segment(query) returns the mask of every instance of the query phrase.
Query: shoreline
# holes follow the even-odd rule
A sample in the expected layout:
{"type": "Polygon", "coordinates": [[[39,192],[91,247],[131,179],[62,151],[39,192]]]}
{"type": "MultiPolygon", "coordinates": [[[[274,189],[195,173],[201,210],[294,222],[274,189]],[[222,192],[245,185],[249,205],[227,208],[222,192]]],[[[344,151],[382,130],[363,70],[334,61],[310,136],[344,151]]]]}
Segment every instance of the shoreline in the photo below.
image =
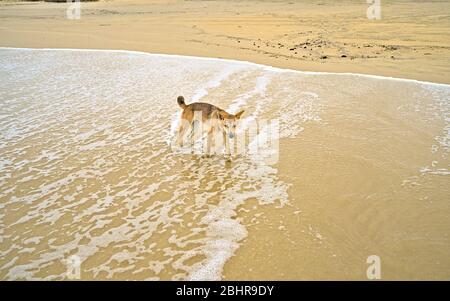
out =
{"type": "Polygon", "coordinates": [[[77,48],[41,48],[19,47],[8,47],[0,46],[0,49],[22,50],[41,51],[65,51],[96,52],[128,53],[133,54],[167,57],[173,58],[176,57],[188,59],[215,60],[225,62],[248,65],[259,67],[263,67],[264,70],[269,70],[277,72],[291,72],[310,75],[339,75],[356,76],[360,77],[384,80],[391,80],[405,82],[410,82],[419,84],[440,86],[445,87],[450,87],[450,84],[432,82],[413,79],[370,74],[361,73],[343,72],[313,71],[306,71],[294,69],[284,68],[262,64],[255,63],[250,61],[244,61],[232,59],[221,58],[184,55],[176,54],[154,53],[133,50],[119,49],[109,49],[77,48]]]}
{"type": "Polygon", "coordinates": [[[0,2],[0,17],[2,21],[0,28],[1,41],[0,46],[19,48],[52,48],[125,50],[245,61],[277,68],[313,72],[364,74],[437,83],[450,84],[450,65],[447,59],[450,55],[450,39],[446,38],[450,33],[450,20],[441,12],[450,10],[450,3],[431,2],[427,3],[411,0],[383,5],[383,16],[381,20],[368,20],[365,15],[366,4],[348,0],[338,4],[328,0],[317,2],[270,1],[254,0],[234,2],[231,7],[227,1],[180,1],[158,0],[151,1],[135,0],[114,0],[81,3],[81,20],[66,20],[67,3],[39,2],[0,2]]]}
{"type": "Polygon", "coordinates": [[[3,279],[65,279],[63,262],[69,253],[83,261],[82,280],[178,280],[200,275],[202,279],[295,280],[364,280],[367,256],[374,253],[384,259],[383,279],[448,279],[448,243],[445,229],[449,228],[446,178],[433,172],[448,171],[446,136],[449,87],[421,84],[410,80],[374,79],[366,75],[341,76],[279,69],[246,62],[120,50],[0,48],[5,77],[2,86],[7,93],[2,104],[8,114],[1,126],[6,135],[6,171],[14,170],[11,180],[3,184],[3,191],[10,191],[3,212],[20,212],[9,217],[5,231],[5,264],[0,274],[3,279]],[[166,143],[169,126],[179,108],[174,101],[180,90],[185,95],[200,95],[226,109],[238,104],[252,117],[263,120],[279,119],[279,160],[272,166],[256,163],[250,154],[236,159],[229,165],[221,158],[200,158],[175,154],[166,143]],[[411,261],[414,270],[406,271],[401,268],[411,261]],[[420,223],[411,223],[419,214],[425,219],[420,223]],[[425,240],[410,240],[417,235],[426,236],[425,240]],[[35,231],[21,231],[31,224],[35,231]]]}

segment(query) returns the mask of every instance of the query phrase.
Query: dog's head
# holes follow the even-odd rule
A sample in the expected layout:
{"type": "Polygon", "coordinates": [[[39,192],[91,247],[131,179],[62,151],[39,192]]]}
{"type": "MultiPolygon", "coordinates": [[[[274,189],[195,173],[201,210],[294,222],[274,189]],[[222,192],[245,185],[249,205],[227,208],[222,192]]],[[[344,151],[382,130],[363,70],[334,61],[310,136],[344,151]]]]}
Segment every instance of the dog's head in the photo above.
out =
{"type": "Polygon", "coordinates": [[[234,138],[236,134],[236,129],[239,121],[241,117],[244,112],[244,110],[241,111],[233,115],[228,113],[224,111],[220,111],[219,114],[219,124],[223,131],[227,134],[230,139],[234,138]]]}

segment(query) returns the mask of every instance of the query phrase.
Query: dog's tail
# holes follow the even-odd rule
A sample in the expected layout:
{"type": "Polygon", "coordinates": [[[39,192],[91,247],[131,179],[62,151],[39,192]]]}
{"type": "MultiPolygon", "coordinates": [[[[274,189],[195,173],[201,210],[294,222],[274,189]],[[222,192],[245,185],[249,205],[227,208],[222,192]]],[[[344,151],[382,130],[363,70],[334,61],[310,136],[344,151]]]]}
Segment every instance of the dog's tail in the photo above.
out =
{"type": "Polygon", "coordinates": [[[182,96],[178,96],[177,101],[178,104],[182,109],[186,108],[186,103],[185,105],[184,97],[182,96]]]}

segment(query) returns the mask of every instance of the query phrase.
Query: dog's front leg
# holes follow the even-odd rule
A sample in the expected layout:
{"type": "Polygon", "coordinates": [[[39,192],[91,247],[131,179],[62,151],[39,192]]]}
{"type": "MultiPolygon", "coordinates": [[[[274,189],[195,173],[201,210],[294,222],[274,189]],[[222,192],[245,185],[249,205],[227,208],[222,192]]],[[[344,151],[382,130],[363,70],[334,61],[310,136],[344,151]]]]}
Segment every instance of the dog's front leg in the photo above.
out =
{"type": "Polygon", "coordinates": [[[183,143],[184,137],[186,130],[186,126],[182,123],[179,128],[177,140],[177,144],[179,147],[183,147],[183,143]]]}
{"type": "Polygon", "coordinates": [[[231,150],[229,140],[227,139],[227,135],[225,131],[223,131],[223,139],[225,147],[225,152],[227,157],[228,155],[228,159],[230,162],[231,158],[231,150]]]}

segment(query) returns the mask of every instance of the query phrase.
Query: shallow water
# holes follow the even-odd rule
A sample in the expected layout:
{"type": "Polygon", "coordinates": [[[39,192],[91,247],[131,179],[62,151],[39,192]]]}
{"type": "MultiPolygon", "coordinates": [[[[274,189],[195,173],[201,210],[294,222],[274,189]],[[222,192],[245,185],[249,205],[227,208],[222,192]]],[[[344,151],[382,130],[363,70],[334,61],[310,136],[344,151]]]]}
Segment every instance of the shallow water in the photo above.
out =
{"type": "Polygon", "coordinates": [[[91,51],[0,49],[0,278],[5,279],[67,279],[70,259],[79,259],[80,279],[366,279],[367,257],[374,254],[381,258],[382,279],[450,279],[450,198],[449,172],[450,86],[360,75],[306,73],[283,70],[241,62],[114,51],[91,51]],[[244,125],[256,120],[278,120],[280,137],[277,161],[269,164],[246,152],[229,163],[220,155],[207,158],[175,151],[170,147],[180,110],[175,102],[178,95],[184,95],[187,103],[203,100],[234,112],[245,108],[244,125]]]}

